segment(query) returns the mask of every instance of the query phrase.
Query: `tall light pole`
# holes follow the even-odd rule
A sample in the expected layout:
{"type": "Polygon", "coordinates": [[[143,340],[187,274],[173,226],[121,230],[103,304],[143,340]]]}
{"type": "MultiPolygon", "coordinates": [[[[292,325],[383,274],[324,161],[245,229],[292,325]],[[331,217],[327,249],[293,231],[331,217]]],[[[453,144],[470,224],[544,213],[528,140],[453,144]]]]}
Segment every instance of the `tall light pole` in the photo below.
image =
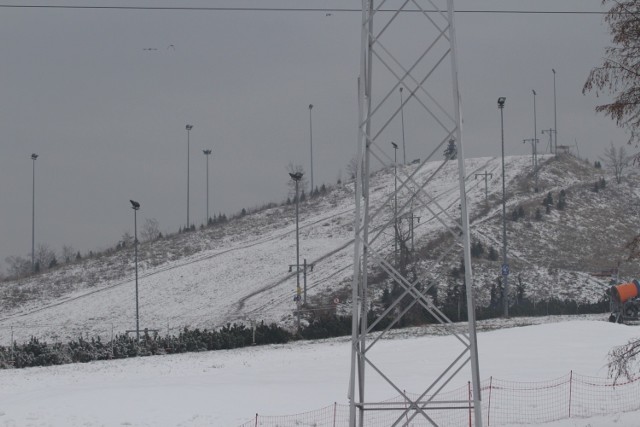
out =
{"type": "Polygon", "coordinates": [[[303,176],[303,172],[296,172],[294,173],[289,173],[290,177],[295,183],[295,190],[296,212],[296,295],[297,317],[297,326],[299,332],[300,330],[300,314],[301,292],[299,272],[300,271],[299,254],[299,204],[298,189],[299,183],[303,176]]]}
{"type": "Polygon", "coordinates": [[[399,89],[401,101],[401,119],[402,137],[403,159],[403,164],[406,165],[406,155],[405,136],[404,121],[403,108],[403,104],[404,106],[402,91],[403,93],[403,87],[400,87],[399,89]]]}
{"type": "Polygon", "coordinates": [[[505,177],[504,146],[504,130],[503,111],[506,98],[504,97],[498,97],[498,106],[500,111],[501,125],[501,136],[502,158],[502,206],[503,255],[502,274],[504,284],[503,289],[504,318],[509,317],[509,304],[508,281],[509,268],[508,264],[507,253],[506,222],[506,200],[505,177]]]}
{"type": "Polygon", "coordinates": [[[313,171],[313,145],[312,140],[312,112],[313,104],[309,104],[309,123],[310,145],[310,182],[311,184],[310,195],[313,195],[314,188],[313,171]]]}
{"type": "Polygon", "coordinates": [[[555,69],[552,69],[553,75],[554,100],[554,136],[555,142],[554,147],[551,148],[554,149],[554,154],[557,155],[557,120],[556,99],[556,73],[555,69]]]}
{"type": "Polygon", "coordinates": [[[190,228],[189,203],[190,191],[190,164],[189,160],[190,148],[189,149],[190,143],[190,132],[194,126],[187,123],[186,127],[187,133],[187,222],[186,226],[188,231],[190,228]]]}
{"type": "Polygon", "coordinates": [[[394,142],[390,142],[394,150],[394,260],[397,267],[398,261],[398,233],[397,210],[397,155],[398,145],[394,142]]]}
{"type": "Polygon", "coordinates": [[[39,156],[35,153],[31,154],[32,164],[32,223],[32,239],[31,264],[31,270],[33,274],[35,271],[35,211],[35,161],[39,156]]]}
{"type": "Polygon", "coordinates": [[[534,136],[533,140],[534,162],[535,184],[535,192],[538,192],[538,170],[537,147],[537,126],[536,103],[536,91],[532,89],[533,96],[534,118],[534,136]]]}
{"type": "Polygon", "coordinates": [[[209,160],[209,156],[212,152],[212,150],[210,149],[204,149],[203,152],[205,154],[206,158],[206,220],[205,222],[208,227],[210,219],[209,214],[209,160]]]}
{"type": "Polygon", "coordinates": [[[135,294],[136,316],[136,337],[138,344],[140,340],[139,331],[140,333],[139,322],[139,317],[138,278],[138,250],[137,227],[137,212],[140,208],[140,203],[130,199],[130,202],[134,211],[134,237],[135,259],[135,294]]]}

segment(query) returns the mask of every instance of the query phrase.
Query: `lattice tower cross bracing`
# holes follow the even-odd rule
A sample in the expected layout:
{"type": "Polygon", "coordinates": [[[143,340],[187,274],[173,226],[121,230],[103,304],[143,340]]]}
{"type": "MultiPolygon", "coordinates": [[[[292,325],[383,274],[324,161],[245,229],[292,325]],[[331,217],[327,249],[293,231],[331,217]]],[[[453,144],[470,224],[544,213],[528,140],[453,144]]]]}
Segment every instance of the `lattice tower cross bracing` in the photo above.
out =
{"type": "Polygon", "coordinates": [[[444,414],[457,411],[467,415],[476,427],[482,426],[481,400],[470,248],[469,222],[465,192],[465,172],[453,0],[362,0],[360,73],[358,81],[359,111],[356,187],[354,265],[352,288],[352,346],[349,391],[351,427],[367,425],[367,413],[371,411],[392,413],[392,426],[415,424],[442,425],[444,414]],[[440,349],[425,349],[424,354],[415,354],[415,378],[424,378],[424,389],[408,393],[392,368],[377,362],[376,353],[383,337],[414,307],[422,308],[441,324],[460,345],[446,360],[440,375],[429,379],[419,369],[429,362],[426,356],[440,349]],[[390,192],[381,205],[370,203],[369,176],[376,167],[386,167],[394,162],[390,152],[391,130],[403,108],[418,110],[428,126],[427,135],[422,135],[424,159],[410,167],[394,164],[398,188],[390,192]],[[450,244],[436,256],[424,261],[431,267],[417,277],[393,259],[397,218],[416,209],[426,219],[420,223],[436,222],[450,244]],[[449,259],[460,260],[460,251],[464,260],[466,289],[467,321],[462,328],[454,324],[435,304],[429,292],[438,283],[449,259]],[[387,275],[388,280],[401,291],[382,312],[370,313],[372,291],[368,282],[373,273],[387,275]],[[442,204],[429,186],[436,177],[455,167],[460,196],[454,206],[442,204]],[[465,376],[472,386],[467,400],[447,400],[443,395],[453,378],[465,376]],[[376,396],[380,391],[380,382],[399,398],[381,402],[369,397],[367,385],[377,383],[376,396]],[[395,98],[402,86],[405,95],[399,106],[395,98]],[[451,156],[441,160],[445,146],[451,156]],[[449,145],[455,146],[455,153],[450,152],[449,145]]]}

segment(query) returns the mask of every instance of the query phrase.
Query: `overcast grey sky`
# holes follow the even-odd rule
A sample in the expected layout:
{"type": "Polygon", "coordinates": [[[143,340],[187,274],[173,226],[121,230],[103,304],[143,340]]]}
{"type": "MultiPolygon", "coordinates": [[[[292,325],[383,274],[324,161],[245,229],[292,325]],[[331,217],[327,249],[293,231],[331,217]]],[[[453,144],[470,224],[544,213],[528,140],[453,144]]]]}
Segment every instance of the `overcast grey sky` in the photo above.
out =
{"type": "MultiPolygon", "coordinates": [[[[231,214],[245,207],[287,199],[287,165],[291,162],[309,170],[309,104],[313,104],[314,184],[334,183],[356,151],[357,121],[356,81],[359,70],[360,12],[316,12],[115,10],[0,8],[0,109],[1,263],[9,255],[31,256],[32,153],[36,152],[36,245],[44,243],[56,250],[67,244],[84,253],[116,245],[125,231],[133,232],[133,216],[128,199],[140,201],[139,224],[146,218],[157,218],[162,232],[173,232],[186,223],[187,123],[193,125],[190,141],[190,218],[196,225],[205,221],[205,147],[214,150],[210,158],[210,211],[231,214]]],[[[500,156],[498,96],[506,96],[505,133],[507,155],[530,153],[530,146],[521,142],[533,134],[533,88],[536,92],[538,130],[553,127],[553,67],[557,73],[558,144],[578,145],[581,156],[595,160],[611,142],[621,146],[627,138],[608,118],[594,113],[594,106],[603,100],[580,92],[589,70],[599,64],[609,37],[600,14],[528,14],[458,13],[457,24],[466,157],[500,156]]],[[[62,5],[222,6],[360,8],[360,1],[308,0],[304,2],[275,0],[245,1],[46,1],[37,4],[62,5]]],[[[456,7],[463,10],[603,11],[599,0],[485,0],[457,0],[456,7]]],[[[422,111],[408,103],[405,109],[407,159],[424,157],[434,148],[419,120],[422,111]]],[[[400,120],[391,127],[389,138],[401,139],[400,120]]],[[[547,146],[541,135],[540,152],[547,146]]]]}

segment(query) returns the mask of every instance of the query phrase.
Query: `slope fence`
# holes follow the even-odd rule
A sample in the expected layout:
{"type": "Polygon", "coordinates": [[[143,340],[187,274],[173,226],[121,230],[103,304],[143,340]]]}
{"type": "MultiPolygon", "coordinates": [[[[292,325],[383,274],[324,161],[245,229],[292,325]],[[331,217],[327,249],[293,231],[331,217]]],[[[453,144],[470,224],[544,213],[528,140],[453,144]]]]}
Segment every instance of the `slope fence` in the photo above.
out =
{"type": "MultiPolygon", "coordinates": [[[[482,382],[482,413],[484,426],[498,426],[518,424],[538,424],[572,418],[582,418],[640,410],[640,377],[627,381],[615,382],[611,379],[586,376],[571,372],[557,379],[534,382],[506,381],[491,377],[482,382]]],[[[256,414],[254,418],[238,427],[347,427],[349,423],[349,405],[335,403],[319,409],[294,415],[268,416],[256,414]]],[[[410,408],[406,398],[398,396],[383,402],[385,407],[395,405],[408,411],[366,411],[364,425],[369,427],[409,426],[413,427],[434,426],[419,412],[410,408]]],[[[444,427],[473,426],[473,411],[469,406],[458,410],[426,409],[426,413],[436,425],[444,427]]],[[[470,400],[472,388],[468,385],[439,395],[428,405],[433,408],[439,402],[470,400]]],[[[413,393],[405,393],[408,399],[415,401],[421,396],[413,393]]],[[[421,403],[430,400],[427,396],[422,398],[421,403]]]]}

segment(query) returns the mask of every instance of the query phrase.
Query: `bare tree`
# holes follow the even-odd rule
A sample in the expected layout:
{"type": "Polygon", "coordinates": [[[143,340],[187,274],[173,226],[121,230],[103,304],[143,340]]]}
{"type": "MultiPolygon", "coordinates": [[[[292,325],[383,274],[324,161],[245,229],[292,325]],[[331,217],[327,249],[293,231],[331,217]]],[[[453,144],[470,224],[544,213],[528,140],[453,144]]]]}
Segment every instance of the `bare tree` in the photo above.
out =
{"type": "Polygon", "coordinates": [[[609,353],[609,361],[608,365],[609,375],[615,379],[616,381],[621,378],[634,379],[637,375],[637,373],[640,368],[640,361],[637,359],[640,354],[640,339],[632,339],[624,345],[613,348],[609,353]]]}
{"type": "Polygon", "coordinates": [[[613,172],[617,183],[620,184],[622,179],[622,174],[624,170],[630,163],[630,158],[627,154],[625,149],[621,146],[616,151],[616,149],[612,141],[609,148],[605,150],[604,154],[604,158],[601,158],[605,163],[608,168],[613,172]]]}
{"type": "Polygon", "coordinates": [[[76,251],[75,250],[72,246],[68,245],[63,245],[61,252],[63,262],[68,263],[72,262],[75,259],[75,255],[76,251]]]}
{"type": "Polygon", "coordinates": [[[10,256],[4,259],[8,267],[7,270],[7,275],[12,278],[18,278],[26,276],[31,272],[31,260],[24,257],[18,256],[10,256]]]}
{"type": "Polygon", "coordinates": [[[358,166],[358,161],[356,157],[352,157],[346,167],[346,170],[350,181],[353,181],[356,177],[358,166]]]}
{"type": "Polygon", "coordinates": [[[134,242],[134,237],[127,231],[125,231],[122,236],[120,242],[123,248],[132,246],[134,242]]]}
{"type": "Polygon", "coordinates": [[[592,69],[583,87],[583,93],[594,91],[598,95],[602,93],[613,95],[613,101],[596,107],[596,112],[602,112],[614,120],[618,126],[629,131],[630,135],[629,143],[640,141],[638,130],[640,126],[640,75],[637,64],[640,59],[640,0],[602,0],[602,5],[611,4],[612,6],[605,17],[612,38],[613,46],[606,47],[602,65],[592,69]]]}
{"type": "Polygon", "coordinates": [[[39,244],[36,249],[35,254],[35,261],[39,266],[41,271],[45,270],[51,265],[52,261],[56,259],[55,251],[50,248],[47,244],[39,244]]]}
{"type": "Polygon", "coordinates": [[[157,239],[160,235],[159,225],[158,221],[154,218],[146,218],[140,232],[143,241],[152,241],[157,239]]]}

